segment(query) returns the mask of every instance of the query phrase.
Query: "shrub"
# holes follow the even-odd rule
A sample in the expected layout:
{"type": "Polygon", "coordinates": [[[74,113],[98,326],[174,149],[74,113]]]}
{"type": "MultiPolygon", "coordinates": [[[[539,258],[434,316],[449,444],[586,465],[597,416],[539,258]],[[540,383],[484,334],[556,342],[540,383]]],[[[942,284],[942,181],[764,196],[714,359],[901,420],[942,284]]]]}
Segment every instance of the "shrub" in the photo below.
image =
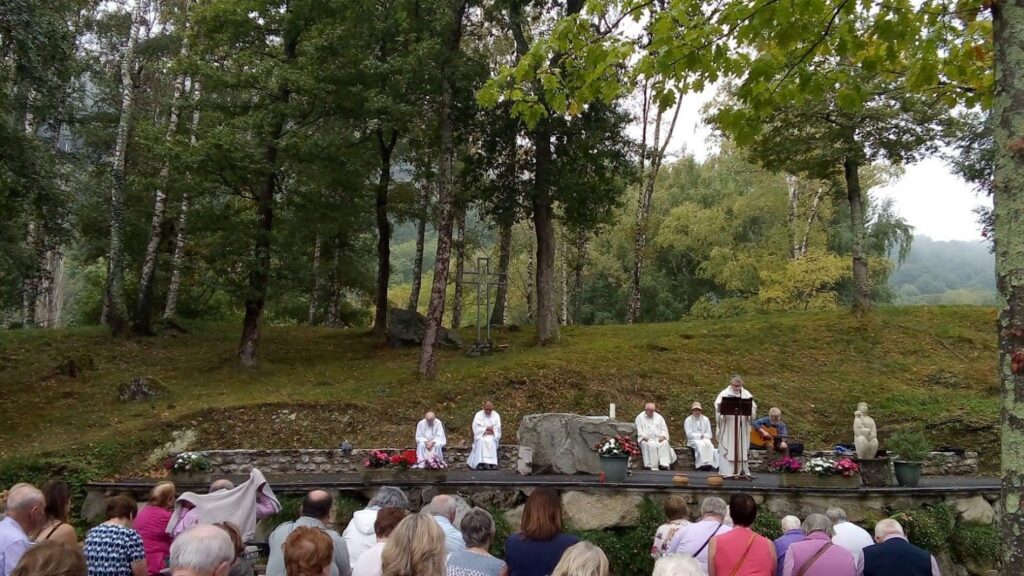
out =
{"type": "Polygon", "coordinates": [[[281,505],[281,510],[277,513],[263,520],[262,522],[268,533],[272,531],[282,524],[299,518],[302,500],[302,496],[290,495],[283,495],[278,498],[281,505]]]}
{"type": "Polygon", "coordinates": [[[895,453],[898,459],[913,462],[920,462],[926,459],[930,451],[931,447],[927,438],[922,432],[915,430],[909,430],[905,431],[897,431],[890,436],[885,445],[887,450],[891,453],[895,453]]]}
{"type": "Polygon", "coordinates": [[[993,566],[998,563],[1001,553],[1001,535],[999,529],[994,525],[983,526],[966,524],[961,523],[957,525],[952,534],[952,551],[956,560],[960,562],[970,561],[985,566],[993,566]]]}
{"type": "Polygon", "coordinates": [[[755,532],[771,540],[775,540],[783,534],[780,518],[775,515],[765,508],[759,508],[757,515],[751,529],[755,532]]]}
{"type": "Polygon", "coordinates": [[[495,533],[491,548],[491,553],[497,557],[501,558],[505,558],[505,546],[507,538],[512,535],[514,531],[507,518],[504,512],[496,508],[489,508],[488,511],[491,515],[495,524],[495,533]]]}
{"type": "Polygon", "coordinates": [[[591,542],[600,547],[609,559],[611,573],[616,575],[639,574],[650,574],[653,570],[654,561],[649,554],[657,528],[667,520],[660,505],[645,497],[639,508],[637,524],[631,528],[599,531],[590,531],[579,533],[580,538],[591,542]]]}
{"type": "Polygon", "coordinates": [[[935,554],[948,550],[956,522],[955,510],[948,504],[924,507],[919,509],[900,511],[892,517],[900,522],[904,528],[910,542],[935,554]]]}

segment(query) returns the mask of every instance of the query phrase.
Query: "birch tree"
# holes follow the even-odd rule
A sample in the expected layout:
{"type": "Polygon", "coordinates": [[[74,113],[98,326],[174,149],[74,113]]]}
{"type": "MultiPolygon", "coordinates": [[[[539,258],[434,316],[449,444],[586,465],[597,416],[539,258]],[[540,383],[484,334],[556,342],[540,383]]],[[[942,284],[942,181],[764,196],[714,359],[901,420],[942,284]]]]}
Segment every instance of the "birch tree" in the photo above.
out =
{"type": "MultiPolygon", "coordinates": [[[[175,318],[185,256],[185,252],[187,244],[187,229],[190,206],[190,196],[187,186],[182,192],[175,229],[176,235],[171,265],[171,273],[163,316],[166,321],[175,318]]],[[[200,113],[199,104],[201,96],[201,85],[193,80],[191,101],[193,108],[190,129],[190,149],[195,148],[197,141],[197,133],[200,120],[200,113]]],[[[186,175],[186,180],[192,181],[191,169],[186,175]]]]}

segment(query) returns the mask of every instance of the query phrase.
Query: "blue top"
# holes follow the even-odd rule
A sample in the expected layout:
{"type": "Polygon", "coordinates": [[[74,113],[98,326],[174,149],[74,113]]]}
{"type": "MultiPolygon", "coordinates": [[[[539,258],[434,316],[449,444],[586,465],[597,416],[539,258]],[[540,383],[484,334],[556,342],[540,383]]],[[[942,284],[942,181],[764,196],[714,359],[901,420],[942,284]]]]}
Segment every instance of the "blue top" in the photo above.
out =
{"type": "Polygon", "coordinates": [[[777,575],[781,576],[783,572],[783,568],[786,555],[790,546],[805,539],[805,532],[801,529],[786,530],[779,538],[774,541],[776,551],[777,563],[777,575]]]}
{"type": "Polygon", "coordinates": [[[499,576],[506,563],[499,559],[489,555],[485,555],[463,549],[450,555],[446,563],[446,576],[499,576]]]}
{"type": "Polygon", "coordinates": [[[447,551],[450,554],[467,549],[463,537],[459,529],[454,527],[447,517],[436,515],[432,517],[444,532],[447,551]]]}
{"type": "Polygon", "coordinates": [[[754,429],[758,429],[763,426],[776,428],[778,435],[784,436],[788,436],[788,430],[786,424],[780,420],[777,424],[773,424],[768,416],[766,416],[755,420],[752,425],[754,429]]]}
{"type": "Polygon", "coordinates": [[[134,562],[145,559],[143,544],[140,535],[134,530],[126,527],[109,524],[102,524],[89,531],[84,543],[83,550],[88,568],[88,576],[133,576],[131,566],[134,562]]]}
{"type": "Polygon", "coordinates": [[[12,518],[8,516],[0,520],[0,576],[7,576],[15,569],[24,553],[30,548],[31,542],[19,524],[12,518]]]}
{"type": "Polygon", "coordinates": [[[506,561],[509,567],[510,576],[549,576],[554,570],[566,549],[579,542],[577,537],[565,534],[558,534],[553,539],[545,541],[530,540],[518,532],[510,536],[506,542],[506,561]]]}

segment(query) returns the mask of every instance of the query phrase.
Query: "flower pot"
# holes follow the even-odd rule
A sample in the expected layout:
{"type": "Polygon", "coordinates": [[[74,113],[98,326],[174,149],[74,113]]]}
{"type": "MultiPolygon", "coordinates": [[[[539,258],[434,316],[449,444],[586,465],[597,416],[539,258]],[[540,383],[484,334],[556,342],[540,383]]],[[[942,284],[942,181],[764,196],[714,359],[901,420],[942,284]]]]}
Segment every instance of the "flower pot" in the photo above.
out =
{"type": "Polygon", "coordinates": [[[677,474],[673,476],[673,484],[677,486],[687,486],[689,483],[689,478],[684,474],[677,474]]]}
{"type": "Polygon", "coordinates": [[[723,476],[717,474],[714,474],[707,476],[706,481],[708,486],[713,487],[720,487],[724,485],[724,480],[723,476]]]}
{"type": "Polygon", "coordinates": [[[169,480],[177,486],[208,486],[212,480],[212,473],[204,471],[170,471],[169,480]]]}
{"type": "Polygon", "coordinates": [[[805,488],[814,488],[857,489],[860,485],[861,480],[859,475],[850,477],[839,475],[823,475],[800,473],[794,474],[782,474],[778,475],[780,487],[805,488]]]}
{"type": "Polygon", "coordinates": [[[629,456],[599,456],[602,471],[605,475],[605,481],[620,483],[625,481],[627,474],[629,456]]]}
{"type": "Polygon", "coordinates": [[[903,487],[917,487],[920,481],[922,473],[922,463],[918,462],[912,462],[894,461],[894,468],[896,479],[899,485],[903,487]]]}
{"type": "Polygon", "coordinates": [[[860,459],[856,460],[861,469],[861,476],[864,486],[871,487],[887,487],[892,486],[896,483],[893,479],[891,461],[888,457],[863,460],[860,459]]]}

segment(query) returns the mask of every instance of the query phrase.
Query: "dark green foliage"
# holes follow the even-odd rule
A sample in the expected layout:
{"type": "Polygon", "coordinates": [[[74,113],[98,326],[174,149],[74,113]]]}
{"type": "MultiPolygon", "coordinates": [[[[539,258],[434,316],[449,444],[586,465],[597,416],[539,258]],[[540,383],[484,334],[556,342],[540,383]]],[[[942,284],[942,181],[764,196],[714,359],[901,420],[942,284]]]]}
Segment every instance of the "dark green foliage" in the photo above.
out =
{"type": "Polygon", "coordinates": [[[488,508],[488,511],[491,515],[495,524],[495,532],[491,548],[491,552],[495,557],[504,558],[506,541],[514,532],[504,512],[496,508],[488,508]]]}
{"type": "Polygon", "coordinates": [[[895,432],[885,441],[884,446],[890,453],[894,453],[900,459],[905,461],[918,462],[923,461],[927,456],[931,449],[931,444],[926,436],[920,430],[900,430],[895,432]]]}
{"type": "Polygon", "coordinates": [[[299,518],[300,514],[301,505],[303,497],[298,495],[284,495],[279,497],[279,501],[281,505],[281,510],[277,513],[263,520],[262,523],[266,530],[271,531],[286,522],[293,521],[299,518]]]}
{"type": "Polygon", "coordinates": [[[1001,535],[997,525],[984,526],[959,523],[952,533],[952,551],[956,559],[960,561],[970,561],[985,566],[991,566],[999,561],[1001,548],[1001,535]]]}
{"type": "Polygon", "coordinates": [[[934,554],[946,551],[950,548],[950,541],[953,534],[956,522],[956,514],[951,505],[945,503],[934,506],[929,506],[918,509],[901,511],[892,517],[900,522],[904,529],[910,542],[934,554]]]}
{"type": "Polygon", "coordinates": [[[774,540],[782,535],[783,531],[781,527],[780,518],[762,506],[759,509],[754,523],[751,528],[757,533],[769,539],[774,540]]]}
{"type": "Polygon", "coordinates": [[[334,506],[334,524],[340,530],[344,528],[351,519],[355,512],[364,508],[367,502],[344,492],[337,496],[334,506]]]}
{"type": "Polygon", "coordinates": [[[646,496],[640,506],[636,525],[626,529],[617,529],[601,531],[586,531],[578,534],[582,539],[592,542],[603,550],[609,560],[611,572],[618,576],[634,576],[648,575],[652,572],[654,563],[650,553],[654,535],[658,527],[667,520],[661,506],[646,496]]]}

